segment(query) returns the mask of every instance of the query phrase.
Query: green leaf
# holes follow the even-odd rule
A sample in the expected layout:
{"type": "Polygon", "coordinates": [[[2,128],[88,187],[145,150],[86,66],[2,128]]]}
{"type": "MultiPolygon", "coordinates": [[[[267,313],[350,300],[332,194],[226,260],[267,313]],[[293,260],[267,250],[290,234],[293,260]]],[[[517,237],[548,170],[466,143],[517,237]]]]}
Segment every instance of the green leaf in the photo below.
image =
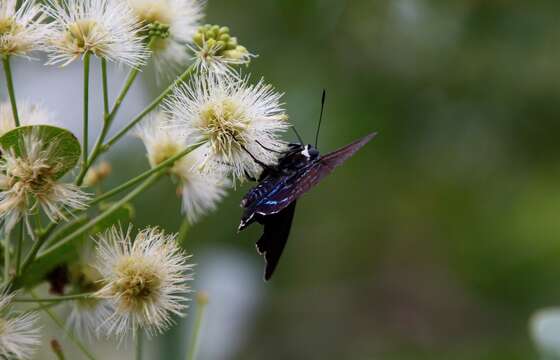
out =
{"type": "MultiPolygon", "coordinates": [[[[46,256],[39,255],[24,274],[20,275],[16,282],[16,287],[25,287],[30,288],[44,281],[46,275],[56,267],[65,263],[71,263],[80,259],[79,249],[88,241],[92,241],[91,236],[102,232],[116,224],[123,223],[129,223],[134,216],[134,207],[130,204],[125,204],[114,213],[106,219],[100,222],[89,232],[85,235],[77,237],[46,256]]],[[[89,221],[88,217],[84,215],[66,224],[53,234],[47,243],[45,248],[53,245],[85,224],[89,221]]],[[[110,204],[102,204],[101,211],[106,207],[110,207],[110,204]]]]}
{"type": "Polygon", "coordinates": [[[49,164],[59,167],[54,175],[55,179],[59,178],[75,167],[80,159],[81,151],[81,146],[77,138],[70,131],[58,127],[47,125],[34,125],[30,126],[23,126],[12,130],[0,137],[0,146],[4,152],[12,148],[16,155],[20,156],[25,153],[25,139],[30,139],[30,135],[42,141],[43,146],[42,149],[48,151],[49,157],[49,164]]]}

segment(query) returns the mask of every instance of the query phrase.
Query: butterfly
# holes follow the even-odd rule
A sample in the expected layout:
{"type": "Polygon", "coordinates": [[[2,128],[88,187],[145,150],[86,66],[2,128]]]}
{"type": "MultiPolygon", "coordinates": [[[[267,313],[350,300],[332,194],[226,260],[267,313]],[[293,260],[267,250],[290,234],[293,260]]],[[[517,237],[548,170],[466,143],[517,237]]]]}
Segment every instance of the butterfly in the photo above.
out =
{"type": "MultiPolygon", "coordinates": [[[[376,133],[372,133],[322,157],[315,146],[308,144],[289,144],[288,149],[280,155],[277,164],[270,166],[263,165],[264,169],[258,180],[258,184],[247,192],[240,204],[244,210],[239,227],[240,232],[256,221],[264,227],[264,232],[256,244],[258,253],[264,256],[266,262],[264,280],[269,280],[275,271],[289,236],[296,205],[298,199],[328,175],[338,166],[342,164],[375,137],[376,133]]],[[[320,127],[325,97],[325,92],[323,92],[321,114],[317,135],[320,127]]]]}

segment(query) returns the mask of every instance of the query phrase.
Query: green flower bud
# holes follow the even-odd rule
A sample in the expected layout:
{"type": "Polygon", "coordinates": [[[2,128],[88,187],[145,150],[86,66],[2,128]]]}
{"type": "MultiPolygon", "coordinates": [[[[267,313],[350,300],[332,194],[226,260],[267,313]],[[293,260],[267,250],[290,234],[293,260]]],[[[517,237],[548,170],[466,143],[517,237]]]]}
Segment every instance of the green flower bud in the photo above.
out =
{"type": "Polygon", "coordinates": [[[193,41],[197,46],[202,47],[203,45],[203,34],[201,32],[197,32],[193,37],[193,41]]]}
{"type": "Polygon", "coordinates": [[[193,37],[193,41],[198,47],[206,52],[204,56],[217,56],[222,57],[225,61],[232,60],[236,63],[247,63],[250,61],[251,53],[243,46],[239,45],[238,39],[230,34],[230,29],[227,27],[207,24],[200,27],[199,28],[193,37]]]}
{"type": "Polygon", "coordinates": [[[147,33],[148,37],[153,38],[151,37],[157,38],[164,39],[168,37],[169,35],[169,25],[161,23],[157,21],[156,21],[149,24],[148,27],[147,33]]]}

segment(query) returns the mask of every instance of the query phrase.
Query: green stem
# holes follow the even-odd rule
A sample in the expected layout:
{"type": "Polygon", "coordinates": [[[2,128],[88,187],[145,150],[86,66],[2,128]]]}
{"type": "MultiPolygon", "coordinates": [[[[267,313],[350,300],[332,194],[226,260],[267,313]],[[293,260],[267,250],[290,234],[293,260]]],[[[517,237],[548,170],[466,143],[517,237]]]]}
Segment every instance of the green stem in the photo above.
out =
{"type": "MultiPolygon", "coordinates": [[[[74,335],[65,325],[63,321],[55,314],[48,308],[44,308],[43,310],[53,321],[61,330],[63,330],[66,335],[82,352],[87,358],[91,360],[95,360],[95,357],[91,353],[74,335]]],[[[31,291],[31,295],[35,298],[38,297],[31,291]]]]}
{"type": "Polygon", "coordinates": [[[21,268],[20,274],[31,264],[35,258],[38,252],[42,246],[49,237],[51,233],[56,229],[57,223],[51,223],[33,244],[33,245],[26,257],[21,268]]]}
{"type": "Polygon", "coordinates": [[[107,63],[105,58],[101,58],[102,81],[102,83],[103,103],[104,107],[104,119],[107,119],[109,114],[109,105],[108,94],[107,73],[107,63]]]}
{"type": "Polygon", "coordinates": [[[142,360],[143,356],[142,357],[143,347],[143,334],[139,327],[136,330],[136,344],[135,359],[138,360],[142,360]]]}
{"type": "Polygon", "coordinates": [[[10,270],[10,232],[6,230],[5,234],[4,245],[4,284],[7,284],[9,280],[10,276],[9,272],[10,270]]]}
{"type": "Polygon", "coordinates": [[[103,126],[90,155],[87,161],[86,166],[83,166],[76,180],[76,185],[81,186],[89,168],[93,165],[93,163],[98,154],[104,140],[110,127],[110,122],[109,103],[108,96],[107,73],[107,65],[106,61],[103,57],[101,60],[102,80],[103,106],[104,110],[103,121],[103,126]]]}
{"type": "Polygon", "coordinates": [[[21,221],[19,227],[19,233],[18,240],[16,248],[16,253],[15,257],[16,259],[15,272],[16,276],[19,275],[19,271],[21,263],[21,256],[23,243],[24,233],[25,227],[23,221],[21,221]]]}
{"type": "Polygon", "coordinates": [[[2,56],[3,67],[4,69],[7,87],[9,95],[12,111],[13,116],[15,124],[15,127],[19,127],[20,123],[18,114],[17,105],[14,87],[10,61],[10,57],[6,55],[7,56],[2,56]]]}
{"type": "MultiPolygon", "coordinates": [[[[84,234],[91,229],[101,221],[105,220],[107,218],[128,202],[144,191],[159,179],[164,173],[163,171],[151,176],[143,183],[120,200],[116,202],[104,212],[98,215],[87,223],[82,226],[53,245],[40,254],[39,259],[46,257],[53,252],[80,236],[84,234]]],[[[30,265],[28,264],[24,264],[22,272],[30,265]]]]}
{"type": "Polygon", "coordinates": [[[196,360],[198,349],[198,345],[199,341],[198,340],[200,332],[202,325],[204,314],[206,308],[207,302],[197,301],[197,308],[195,317],[194,322],[193,332],[190,339],[187,353],[186,360],[196,360]]]}
{"type": "Polygon", "coordinates": [[[155,99],[143,110],[130,122],[107,142],[103,147],[104,151],[113,145],[140,121],[158,105],[163,101],[163,100],[174,88],[187,80],[190,76],[195,68],[195,66],[191,65],[171,84],[155,99]]]}
{"type": "Polygon", "coordinates": [[[84,67],[83,72],[83,125],[82,148],[82,169],[80,175],[84,175],[87,170],[88,164],[88,149],[89,107],[89,79],[90,57],[90,53],[86,52],[83,59],[83,63],[84,67]]]}
{"type": "Polygon", "coordinates": [[[68,229],[70,229],[76,226],[80,223],[85,223],[85,222],[88,218],[88,214],[82,214],[78,216],[77,216],[70,221],[61,226],[58,231],[51,236],[49,236],[47,240],[44,242],[44,246],[49,246],[53,244],[62,238],[63,235],[68,232],[68,229]]]}
{"type": "MultiPolygon", "coordinates": [[[[94,218],[84,225],[51,246],[42,253],[41,257],[46,256],[60,247],[71,241],[76,237],[82,235],[91,229],[100,221],[104,220],[126,203],[132,199],[156,181],[159,177],[163,175],[163,171],[155,174],[143,184],[119,201],[115,203],[108,209],[94,218]]],[[[42,246],[48,238],[48,234],[40,237],[33,245],[24,262],[21,268],[21,273],[24,273],[31,264],[36,258],[39,251],[42,246]]],[[[46,229],[49,234],[54,230],[56,224],[53,223],[46,229]]]]}
{"type": "Polygon", "coordinates": [[[164,161],[157,166],[131,179],[124,183],[101,195],[93,199],[89,204],[90,207],[113,196],[133,186],[147,178],[153,174],[157,173],[164,169],[173,165],[176,161],[202,145],[204,143],[198,143],[187,148],[178,154],[164,161]]]}
{"type": "MultiPolygon", "coordinates": [[[[113,121],[124,100],[136,78],[139,72],[139,68],[133,68],[131,69],[119,94],[116,99],[111,111],[109,113],[107,82],[107,76],[106,61],[102,59],[103,96],[104,98],[104,121],[102,129],[97,139],[93,149],[89,157],[87,165],[79,175],[76,182],[79,185],[81,185],[89,167],[91,167],[97,158],[104,150],[103,143],[111,127],[113,121]]],[[[156,38],[152,38],[148,44],[149,47],[156,38]]]]}
{"type": "Polygon", "coordinates": [[[130,71],[128,76],[122,88],[120,93],[115,101],[115,102],[109,115],[109,122],[111,122],[120,108],[124,99],[128,93],[137,76],[139,72],[139,68],[132,68],[130,71]]]}
{"type": "Polygon", "coordinates": [[[39,298],[35,297],[31,298],[14,298],[13,302],[19,303],[34,302],[39,302],[43,303],[48,302],[58,302],[76,300],[85,299],[93,296],[93,293],[82,293],[80,294],[74,294],[55,297],[49,298],[39,298]]]}
{"type": "MultiPolygon", "coordinates": [[[[108,118],[109,126],[111,124],[127,94],[135,80],[139,72],[140,68],[132,68],[129,73],[128,77],[123,86],[120,93],[115,101],[108,118]]],[[[156,37],[151,37],[146,47],[150,48],[155,41],[157,40],[156,37]]]]}
{"type": "Polygon", "coordinates": [[[32,247],[26,257],[21,267],[20,273],[24,272],[34,260],[38,252],[44,243],[48,238],[50,234],[55,228],[57,224],[55,223],[51,223],[43,234],[34,242],[32,247]]]}
{"type": "Polygon", "coordinates": [[[49,309],[55,307],[61,303],[49,303],[47,304],[41,305],[30,308],[23,311],[24,314],[31,313],[44,310],[45,309],[49,309]]]}
{"type": "Polygon", "coordinates": [[[185,217],[184,217],[180,227],[178,235],[177,242],[181,247],[181,248],[185,249],[185,246],[189,229],[190,228],[190,224],[187,218],[185,217]]]}

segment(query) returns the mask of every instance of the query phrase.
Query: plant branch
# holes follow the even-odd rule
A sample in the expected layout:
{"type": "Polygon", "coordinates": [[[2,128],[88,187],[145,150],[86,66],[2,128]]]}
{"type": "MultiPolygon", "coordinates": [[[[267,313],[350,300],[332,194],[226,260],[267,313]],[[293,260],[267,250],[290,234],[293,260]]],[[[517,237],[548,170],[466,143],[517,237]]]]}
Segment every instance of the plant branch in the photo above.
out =
{"type": "Polygon", "coordinates": [[[5,236],[4,241],[4,284],[6,284],[9,282],[10,274],[9,275],[10,267],[10,231],[5,231],[4,236],[5,236]]]}
{"type": "Polygon", "coordinates": [[[21,273],[32,263],[41,247],[49,237],[56,227],[58,223],[52,222],[39,237],[33,244],[32,248],[29,251],[21,267],[21,273]]]}
{"type": "MultiPolygon", "coordinates": [[[[82,352],[87,358],[91,360],[95,360],[95,357],[91,353],[74,335],[65,325],[63,321],[55,314],[48,308],[46,307],[42,309],[53,321],[61,330],[63,330],[66,335],[82,352]]],[[[31,295],[35,298],[38,297],[31,291],[31,295]]]]}
{"type": "Polygon", "coordinates": [[[162,102],[165,97],[177,86],[186,81],[191,75],[196,66],[191,65],[171,84],[155,99],[130,122],[107,142],[103,147],[103,151],[105,151],[113,145],[138,123],[149,113],[158,105],[162,102]]]}
{"type": "Polygon", "coordinates": [[[185,216],[180,226],[178,235],[177,242],[183,249],[186,249],[185,245],[186,245],[187,236],[189,231],[190,225],[189,220],[185,216]]]}
{"type": "MultiPolygon", "coordinates": [[[[88,147],[89,107],[89,79],[90,57],[90,53],[86,52],[83,59],[83,125],[82,148],[82,166],[79,178],[77,179],[83,179],[83,177],[87,171],[88,163],[88,147]]],[[[78,180],[77,183],[82,182],[78,180]]]]}
{"type": "Polygon", "coordinates": [[[157,166],[133,178],[103,194],[93,199],[89,204],[90,207],[125,190],[133,186],[147,178],[153,174],[160,172],[162,170],[171,166],[178,160],[203,144],[204,143],[198,143],[187,148],[178,154],[164,161],[157,166]]]}
{"type": "Polygon", "coordinates": [[[78,294],[74,294],[55,297],[49,298],[39,298],[35,297],[31,298],[14,298],[13,302],[19,303],[34,302],[39,302],[43,303],[48,302],[58,302],[74,300],[79,300],[88,298],[93,296],[93,293],[82,293],[78,294]]]}
{"type": "Polygon", "coordinates": [[[110,127],[111,119],[111,114],[109,111],[108,88],[107,81],[107,61],[103,58],[101,59],[102,81],[103,105],[104,110],[103,119],[103,126],[90,155],[87,161],[86,166],[83,166],[76,180],[76,185],[81,186],[89,168],[92,166],[95,159],[110,127]]]}
{"type": "Polygon", "coordinates": [[[108,118],[109,112],[108,88],[107,79],[107,62],[105,58],[101,59],[102,81],[103,102],[104,108],[103,106],[104,112],[104,122],[108,118]]]}
{"type": "Polygon", "coordinates": [[[25,227],[23,221],[21,221],[19,226],[19,230],[18,239],[16,247],[16,251],[15,258],[16,258],[15,271],[16,277],[19,273],[19,271],[21,263],[21,257],[23,242],[25,227]]]}
{"type": "Polygon", "coordinates": [[[199,292],[197,295],[197,305],[193,328],[193,332],[192,332],[187,353],[186,360],[196,360],[198,350],[199,336],[202,325],[204,315],[206,307],[208,303],[208,295],[204,292],[199,292]]]}
{"type": "Polygon", "coordinates": [[[10,57],[6,55],[2,57],[3,66],[5,74],[7,88],[10,100],[15,127],[19,127],[20,123],[18,114],[17,105],[14,87],[10,61],[10,57]]]}
{"type": "MultiPolygon", "coordinates": [[[[76,238],[84,234],[95,226],[99,222],[107,218],[125,204],[134,198],[153,184],[165,173],[162,171],[151,176],[143,183],[124,197],[115,203],[105,211],[98,215],[88,222],[47,249],[39,255],[39,259],[45,257],[76,238]]],[[[24,264],[24,270],[28,264],[24,264]]]]}

